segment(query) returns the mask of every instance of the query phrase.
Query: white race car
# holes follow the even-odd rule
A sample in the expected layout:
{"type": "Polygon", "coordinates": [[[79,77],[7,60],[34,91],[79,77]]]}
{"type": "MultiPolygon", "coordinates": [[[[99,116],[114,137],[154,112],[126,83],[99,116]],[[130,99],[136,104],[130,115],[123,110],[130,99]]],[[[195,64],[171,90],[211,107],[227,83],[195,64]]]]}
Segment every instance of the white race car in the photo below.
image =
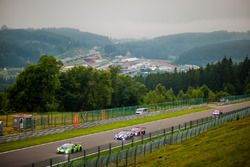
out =
{"type": "Polygon", "coordinates": [[[119,140],[126,140],[132,138],[134,133],[132,131],[128,130],[124,130],[116,134],[115,135],[114,139],[119,140]]]}
{"type": "Polygon", "coordinates": [[[212,113],[212,115],[217,116],[219,116],[223,114],[223,112],[221,110],[217,109],[215,109],[212,113]]]}

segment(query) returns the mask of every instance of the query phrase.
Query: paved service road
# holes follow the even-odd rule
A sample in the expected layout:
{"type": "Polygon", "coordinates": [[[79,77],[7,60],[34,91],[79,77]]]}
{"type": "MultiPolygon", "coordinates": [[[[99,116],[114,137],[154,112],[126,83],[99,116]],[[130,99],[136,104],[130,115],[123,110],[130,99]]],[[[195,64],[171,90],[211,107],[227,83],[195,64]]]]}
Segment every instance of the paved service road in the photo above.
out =
{"type": "MultiPolygon", "coordinates": [[[[15,167],[27,165],[40,161],[47,160],[54,157],[61,156],[61,157],[66,155],[59,155],[55,153],[57,147],[64,143],[69,142],[78,142],[82,144],[84,149],[96,147],[100,145],[106,144],[114,142],[114,134],[124,129],[129,129],[133,126],[130,127],[122,128],[98,133],[79,137],[68,139],[61,141],[40,145],[12,151],[0,153],[0,166],[7,167],[15,167]]],[[[205,117],[210,116],[213,110],[206,110],[208,111],[199,112],[172,118],[169,118],[157,121],[146,123],[139,125],[146,127],[147,133],[177,125],[187,122],[205,117]]],[[[243,103],[233,104],[222,106],[216,106],[221,109],[223,112],[227,112],[247,107],[250,107],[250,102],[245,102],[243,103]]]]}

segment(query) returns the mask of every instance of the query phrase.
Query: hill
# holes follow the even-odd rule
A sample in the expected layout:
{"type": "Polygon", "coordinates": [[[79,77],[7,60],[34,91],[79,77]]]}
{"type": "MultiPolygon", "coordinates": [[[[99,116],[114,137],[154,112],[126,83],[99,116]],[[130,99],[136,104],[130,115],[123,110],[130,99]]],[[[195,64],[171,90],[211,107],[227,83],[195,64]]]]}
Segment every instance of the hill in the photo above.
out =
{"type": "Polygon", "coordinates": [[[78,50],[86,50],[91,48],[97,46],[101,47],[108,44],[111,44],[111,41],[106,37],[94,34],[78,31],[80,30],[65,28],[58,29],[6,29],[0,30],[0,67],[22,67],[29,63],[34,63],[38,60],[41,55],[45,54],[54,55],[60,57],[66,53],[70,55],[69,53],[78,50]]]}
{"type": "Polygon", "coordinates": [[[45,28],[41,29],[0,29],[0,68],[7,67],[22,67],[29,63],[35,63],[42,54],[54,55],[59,58],[69,57],[84,53],[95,46],[99,47],[99,50],[102,51],[103,55],[113,57],[119,55],[131,55],[137,57],[142,57],[150,59],[160,59],[169,60],[173,63],[192,64],[203,65],[210,62],[221,60],[222,57],[227,56],[231,56],[234,60],[239,61],[249,53],[249,48],[250,32],[235,32],[219,31],[208,33],[185,33],[158,37],[151,39],[142,39],[137,41],[129,39],[125,40],[111,41],[108,37],[86,32],[82,32],[76,29],[66,28],[45,28]]]}
{"type": "MultiPolygon", "coordinates": [[[[134,56],[147,58],[152,59],[163,59],[168,60],[174,57],[175,59],[186,52],[192,49],[203,46],[238,40],[250,40],[250,33],[238,32],[216,31],[217,32],[205,33],[187,33],[172,35],[164,36],[148,40],[140,41],[130,42],[119,44],[115,44],[106,46],[105,49],[106,54],[113,56],[121,54],[123,55],[129,53],[134,56]]],[[[182,63],[186,64],[185,62],[182,63]]]]}
{"type": "Polygon", "coordinates": [[[56,34],[67,37],[74,41],[75,42],[79,44],[77,45],[83,46],[87,48],[91,48],[95,46],[103,47],[104,46],[112,43],[109,38],[108,38],[105,36],[95,34],[87,32],[81,32],[81,31],[77,29],[67,28],[48,28],[46,29],[42,29],[42,30],[56,34]]]}
{"type": "Polygon", "coordinates": [[[222,59],[226,56],[227,57],[231,57],[233,61],[240,62],[238,61],[244,60],[245,57],[250,55],[250,40],[234,40],[236,41],[231,41],[213,44],[197,47],[194,48],[182,53],[176,61],[177,64],[193,64],[201,66],[204,66],[208,64],[206,63],[216,62],[222,59]]]}

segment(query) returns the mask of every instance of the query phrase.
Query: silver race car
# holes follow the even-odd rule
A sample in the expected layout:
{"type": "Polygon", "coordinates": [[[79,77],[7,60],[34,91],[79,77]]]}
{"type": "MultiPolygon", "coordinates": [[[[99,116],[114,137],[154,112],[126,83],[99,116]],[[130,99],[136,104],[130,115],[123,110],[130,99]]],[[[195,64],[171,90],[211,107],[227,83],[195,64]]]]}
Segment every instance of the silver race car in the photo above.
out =
{"type": "Polygon", "coordinates": [[[124,130],[116,134],[115,135],[114,139],[119,140],[126,140],[131,138],[135,135],[134,134],[132,131],[128,130],[124,130]]]}

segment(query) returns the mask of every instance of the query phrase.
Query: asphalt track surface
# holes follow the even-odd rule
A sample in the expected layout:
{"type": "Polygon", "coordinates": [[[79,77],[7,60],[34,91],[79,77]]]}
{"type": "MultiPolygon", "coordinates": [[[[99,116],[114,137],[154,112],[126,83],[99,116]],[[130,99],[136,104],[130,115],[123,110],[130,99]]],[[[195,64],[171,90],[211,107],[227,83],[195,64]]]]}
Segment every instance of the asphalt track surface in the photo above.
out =
{"type": "MultiPolygon", "coordinates": [[[[88,135],[59,141],[30,147],[11,151],[0,153],[0,167],[17,167],[31,164],[35,162],[46,160],[53,157],[62,156],[66,155],[60,155],[56,154],[56,148],[64,143],[69,142],[73,142],[71,143],[77,142],[82,144],[84,149],[96,147],[100,145],[106,144],[114,142],[114,134],[122,130],[126,129],[130,129],[135,126],[133,126],[128,127],[122,128],[101,132],[97,133],[88,135]]],[[[142,124],[136,126],[142,126],[146,127],[146,133],[147,133],[174,126],[187,122],[205,117],[211,116],[213,109],[200,112],[194,113],[166,119],[146,123],[142,124]]],[[[222,109],[223,112],[229,112],[234,110],[243,108],[250,107],[250,102],[246,102],[242,103],[232,104],[221,106],[213,106],[222,109]]]]}

